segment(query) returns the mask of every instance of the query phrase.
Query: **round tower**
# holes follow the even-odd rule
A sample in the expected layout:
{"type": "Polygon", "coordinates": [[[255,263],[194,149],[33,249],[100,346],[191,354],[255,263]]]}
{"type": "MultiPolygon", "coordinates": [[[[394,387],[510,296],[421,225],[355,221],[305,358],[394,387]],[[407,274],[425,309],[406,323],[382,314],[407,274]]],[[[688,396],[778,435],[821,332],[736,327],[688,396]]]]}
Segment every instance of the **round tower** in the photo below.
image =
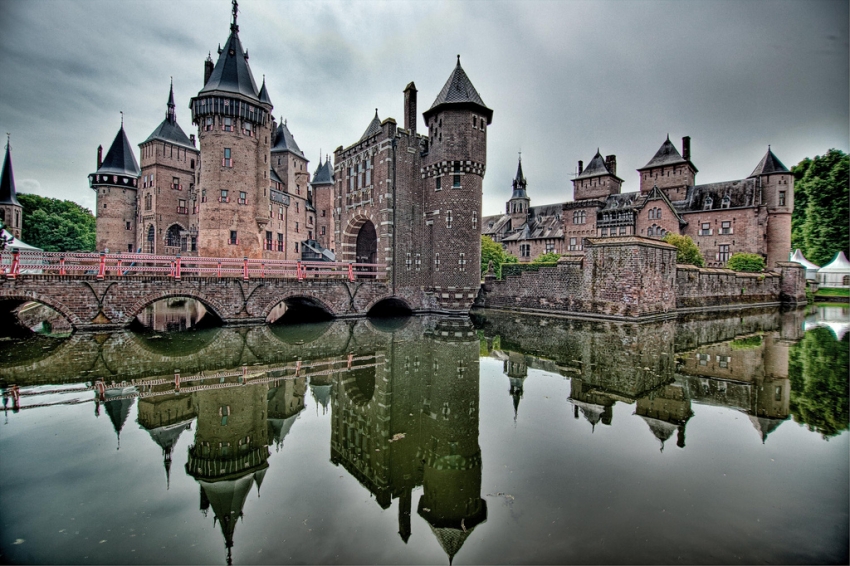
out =
{"type": "Polygon", "coordinates": [[[271,103],[264,82],[261,89],[257,88],[248,63],[248,53],[244,51],[238,36],[237,5],[234,0],[231,32],[223,48],[218,48],[219,57],[204,86],[191,101],[192,121],[197,125],[201,156],[198,183],[201,194],[198,219],[198,253],[202,256],[237,257],[260,257],[263,249],[262,236],[268,223],[270,155],[270,140],[272,132],[271,103]]]}
{"type": "Polygon", "coordinates": [[[140,169],[123,127],[123,116],[122,124],[105,158],[101,159],[102,147],[98,147],[97,171],[89,175],[89,185],[96,193],[96,249],[100,251],[121,252],[136,252],[137,193],[140,169]]]}
{"type": "Polygon", "coordinates": [[[791,249],[791,218],[793,211],[794,198],[793,194],[794,182],[793,175],[772,152],[770,147],[749,178],[755,178],[757,185],[757,194],[760,194],[760,205],[766,208],[768,219],[766,228],[764,252],[768,269],[776,268],[776,262],[784,262],[789,260],[791,249]]]}
{"type": "Polygon", "coordinates": [[[423,163],[423,192],[426,205],[426,240],[430,250],[431,286],[442,310],[452,311],[467,310],[472,298],[468,296],[477,292],[480,281],[480,227],[483,178],[486,167],[486,143],[487,127],[492,121],[493,111],[486,106],[461,66],[459,55],[457,65],[431,107],[423,115],[430,134],[429,152],[423,163]]]}

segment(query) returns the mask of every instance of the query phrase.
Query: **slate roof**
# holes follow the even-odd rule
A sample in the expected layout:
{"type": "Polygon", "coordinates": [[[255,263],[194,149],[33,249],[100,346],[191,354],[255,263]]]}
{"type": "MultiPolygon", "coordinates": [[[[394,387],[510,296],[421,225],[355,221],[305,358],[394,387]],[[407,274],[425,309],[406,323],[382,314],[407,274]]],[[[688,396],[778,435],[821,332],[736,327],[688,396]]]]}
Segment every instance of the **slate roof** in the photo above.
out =
{"type": "Polygon", "coordinates": [[[167,106],[166,116],[162,123],[155,129],[141,145],[151,141],[158,140],[164,141],[190,149],[197,151],[176,120],[174,97],[172,84],[170,91],[167,106]]]}
{"type": "Polygon", "coordinates": [[[140,174],[140,170],[139,166],[122,125],[103,161],[101,167],[97,170],[95,174],[99,174],[120,175],[139,178],[140,174]]]}
{"type": "Polygon", "coordinates": [[[651,168],[679,164],[688,164],[696,171],[696,167],[689,161],[684,159],[675,147],[668,137],[650,161],[643,167],[637,170],[640,171],[651,168]]]}
{"type": "Polygon", "coordinates": [[[275,172],[273,168],[270,168],[270,179],[275,182],[282,184],[283,184],[283,181],[276,172],[275,172]]]}
{"type": "Polygon", "coordinates": [[[320,162],[315,172],[311,183],[313,186],[326,185],[333,185],[333,175],[332,166],[328,157],[324,163],[320,162]]]}
{"type": "Polygon", "coordinates": [[[206,84],[198,94],[217,92],[239,94],[256,101],[260,102],[257,88],[248,63],[248,57],[243,48],[238,36],[238,27],[234,23],[231,27],[231,33],[227,40],[223,49],[219,48],[219,58],[206,84]]]}
{"type": "Polygon", "coordinates": [[[779,173],[789,173],[789,171],[779,159],[773,153],[768,146],[768,151],[764,156],[749,177],[755,177],[763,175],[779,173]]]}
{"type": "Polygon", "coordinates": [[[290,152],[302,158],[306,159],[303,153],[300,149],[295,141],[293,136],[289,130],[286,122],[284,120],[278,127],[274,135],[274,144],[270,153],[290,152]]]}
{"type": "Polygon", "coordinates": [[[512,199],[521,198],[527,199],[528,197],[526,190],[527,182],[523,174],[521,161],[520,157],[518,164],[517,172],[512,184],[513,190],[512,199]]]}
{"type": "Polygon", "coordinates": [[[575,177],[576,181],[578,179],[590,178],[599,176],[612,175],[607,166],[604,159],[598,149],[596,154],[584,169],[575,177]]]}
{"type": "Polygon", "coordinates": [[[754,205],[757,192],[756,182],[754,178],[698,185],[688,187],[685,200],[673,202],[674,207],[681,213],[697,212],[707,210],[714,210],[723,208],[723,198],[729,197],[729,208],[737,208],[750,207],[754,205]],[[711,204],[707,205],[707,199],[711,199],[711,204]]]}
{"type": "Polygon", "coordinates": [[[265,78],[264,76],[262,85],[258,95],[260,101],[269,105],[272,105],[266,86],[265,78]]]}
{"type": "Polygon", "coordinates": [[[430,114],[447,105],[461,105],[478,107],[486,117],[489,125],[492,121],[492,115],[493,111],[486,106],[460,64],[460,56],[458,55],[457,63],[455,68],[449,78],[436,98],[430,109],[423,114],[427,122],[430,114]]]}
{"type": "Polygon", "coordinates": [[[21,206],[16,197],[16,188],[14,178],[9,145],[7,143],[5,158],[2,171],[0,178],[0,204],[8,204],[21,206]]]}
{"type": "Polygon", "coordinates": [[[381,121],[378,116],[378,112],[377,108],[376,108],[374,117],[365,131],[361,137],[359,141],[365,140],[381,132],[381,121]]]}
{"type": "Polygon", "coordinates": [[[510,215],[506,214],[500,214],[498,215],[486,216],[482,218],[482,235],[492,236],[501,234],[510,229],[510,215]],[[492,221],[493,225],[489,226],[492,221]]]}
{"type": "Polygon", "coordinates": [[[517,241],[535,239],[540,239],[563,238],[564,234],[563,229],[563,224],[560,218],[562,211],[562,203],[556,203],[547,205],[535,206],[528,209],[529,214],[527,223],[520,227],[518,231],[504,237],[501,241],[517,241]]]}

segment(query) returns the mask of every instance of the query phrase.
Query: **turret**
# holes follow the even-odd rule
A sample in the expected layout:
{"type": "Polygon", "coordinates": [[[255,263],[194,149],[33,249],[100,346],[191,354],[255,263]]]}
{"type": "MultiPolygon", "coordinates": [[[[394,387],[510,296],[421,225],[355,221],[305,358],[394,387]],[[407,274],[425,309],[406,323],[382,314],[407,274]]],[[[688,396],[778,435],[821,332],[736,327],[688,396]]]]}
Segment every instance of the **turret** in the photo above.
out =
{"type": "Polygon", "coordinates": [[[273,192],[272,205],[274,217],[266,229],[270,232],[281,235],[283,241],[281,253],[271,256],[277,259],[301,259],[303,241],[315,237],[315,214],[309,210],[308,187],[310,179],[307,158],[297,144],[284,119],[274,131],[271,153],[271,168],[280,181],[283,194],[273,192]]]}
{"type": "Polygon", "coordinates": [[[688,187],[694,185],[695,176],[698,171],[691,161],[690,137],[686,136],[682,138],[683,154],[680,154],[670,140],[669,135],[665,141],[650,161],[643,167],[638,170],[640,177],[640,192],[646,195],[654,186],[658,186],[667,196],[672,201],[682,200],[686,197],[688,187]]]}
{"type": "MultiPolygon", "coordinates": [[[[89,175],[89,185],[96,193],[96,246],[98,251],[125,252],[134,252],[136,247],[137,191],[140,175],[140,169],[124,129],[122,116],[121,126],[106,155],[95,173],[89,175]]],[[[98,162],[101,153],[99,147],[98,162]]]]}
{"type": "Polygon", "coordinates": [[[579,173],[573,180],[573,188],[574,200],[581,200],[595,198],[604,198],[610,195],[620,193],[623,180],[616,176],[616,155],[610,155],[604,158],[598,150],[585,169],[579,160],[579,173]]]}
{"type": "Polygon", "coordinates": [[[21,239],[22,225],[22,207],[16,197],[16,189],[13,172],[10,149],[10,142],[7,136],[6,152],[2,172],[0,175],[0,221],[8,232],[9,232],[17,239],[21,239]]]}
{"type": "Polygon", "coordinates": [[[766,207],[768,216],[766,247],[767,262],[767,268],[774,268],[777,262],[786,261],[790,254],[791,248],[790,242],[791,236],[791,217],[794,206],[794,177],[784,165],[773,153],[768,145],[767,152],[749,177],[756,179],[761,205],[766,207]]]}
{"type": "Polygon", "coordinates": [[[521,154],[518,161],[518,167],[516,175],[512,183],[512,194],[511,198],[506,204],[506,213],[510,215],[511,219],[511,230],[519,230],[527,223],[529,214],[530,200],[526,191],[527,185],[527,181],[523,173],[521,159],[521,154]]]}
{"type": "MultiPolygon", "coordinates": [[[[431,282],[435,288],[455,288],[459,291],[477,289],[480,279],[480,226],[483,178],[486,167],[486,142],[487,126],[491,123],[493,111],[486,106],[461,66],[459,55],[456,66],[431,107],[423,115],[430,134],[429,154],[423,160],[423,191],[427,211],[432,212],[433,222],[426,229],[432,271],[431,282]]],[[[453,306],[444,304],[443,309],[450,310],[453,306]]],[[[447,295],[455,303],[457,297],[447,295]]]]}
{"type": "Polygon", "coordinates": [[[192,121],[197,125],[201,153],[204,157],[200,164],[199,186],[201,194],[198,223],[199,230],[198,251],[201,256],[260,257],[269,218],[269,194],[270,172],[269,155],[272,127],[270,98],[266,89],[258,90],[248,63],[248,54],[244,51],[238,35],[237,6],[234,0],[233,18],[228,39],[218,53],[219,57],[203,88],[191,101],[192,121]]]}
{"type": "Polygon", "coordinates": [[[140,146],[141,164],[141,176],[138,203],[139,210],[136,240],[139,248],[146,253],[156,253],[192,255],[197,253],[198,217],[199,197],[195,188],[195,172],[201,157],[191,139],[187,137],[177,121],[173,82],[169,91],[164,119],[140,146]]]}
{"type": "Polygon", "coordinates": [[[333,214],[333,193],[334,183],[333,166],[328,155],[323,164],[321,159],[311,182],[313,201],[316,217],[316,240],[324,247],[335,253],[333,237],[335,226],[333,214]]]}

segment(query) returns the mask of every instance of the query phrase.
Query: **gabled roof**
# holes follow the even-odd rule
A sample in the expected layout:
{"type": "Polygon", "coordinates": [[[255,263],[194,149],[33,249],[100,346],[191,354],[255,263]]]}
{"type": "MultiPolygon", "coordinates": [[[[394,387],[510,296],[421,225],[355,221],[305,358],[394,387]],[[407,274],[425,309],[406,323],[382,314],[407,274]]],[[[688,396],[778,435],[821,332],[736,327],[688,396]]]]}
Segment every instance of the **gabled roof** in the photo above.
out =
{"type": "Polygon", "coordinates": [[[782,173],[789,173],[789,171],[779,159],[774,155],[769,146],[768,147],[768,151],[764,156],[749,177],[755,177],[763,175],[782,173]]]}
{"type": "Polygon", "coordinates": [[[219,47],[219,58],[206,84],[200,91],[198,95],[214,92],[219,92],[243,95],[248,98],[260,102],[256,85],[248,63],[248,57],[243,48],[238,36],[238,27],[234,22],[231,26],[231,32],[223,49],[219,47]]]}
{"type": "Polygon", "coordinates": [[[667,196],[665,192],[661,190],[655,185],[646,195],[640,203],[638,207],[639,209],[643,209],[650,201],[661,200],[664,202],[667,207],[677,219],[680,225],[681,226],[688,225],[687,221],[683,219],[676,208],[667,196]]]}
{"type": "Polygon", "coordinates": [[[333,173],[331,164],[328,157],[323,164],[321,160],[315,172],[311,183],[313,186],[326,185],[333,185],[333,173]]]}
{"type": "Polygon", "coordinates": [[[583,171],[576,176],[575,180],[609,175],[621,180],[609,170],[605,161],[605,160],[598,149],[597,153],[583,170],[583,171]]]}
{"type": "Polygon", "coordinates": [[[274,144],[271,150],[271,153],[290,152],[302,158],[306,159],[303,153],[298,146],[288,128],[286,121],[283,121],[278,127],[274,135],[274,144]]]}
{"type": "Polygon", "coordinates": [[[2,171],[2,176],[0,176],[0,204],[8,204],[21,206],[16,197],[16,188],[14,178],[9,144],[7,142],[5,158],[2,171]]]}
{"type": "Polygon", "coordinates": [[[125,132],[122,125],[96,174],[124,175],[125,176],[138,178],[140,175],[140,169],[125,132]]]}
{"type": "Polygon", "coordinates": [[[463,107],[473,107],[481,111],[486,117],[488,125],[492,122],[493,111],[486,106],[460,64],[460,56],[458,55],[456,66],[449,78],[436,98],[430,109],[423,114],[426,122],[431,114],[448,105],[455,105],[463,107]]]}
{"type": "Polygon", "coordinates": [[[640,171],[651,168],[679,164],[688,164],[696,171],[696,167],[689,161],[684,159],[672,143],[668,137],[654,156],[644,167],[637,169],[640,171]]]}
{"type": "Polygon", "coordinates": [[[141,145],[154,140],[161,140],[197,151],[197,149],[191,142],[177,122],[176,118],[173,88],[172,84],[168,99],[166,116],[162,123],[155,129],[141,145]]]}
{"type": "Polygon", "coordinates": [[[374,117],[367,128],[364,133],[361,137],[359,141],[362,141],[371,137],[381,132],[381,121],[378,116],[378,109],[376,108],[374,117]]]}
{"type": "Polygon", "coordinates": [[[518,167],[517,172],[512,184],[513,190],[512,199],[522,198],[523,199],[529,199],[526,191],[527,181],[523,174],[521,160],[520,156],[518,163],[518,167]]]}

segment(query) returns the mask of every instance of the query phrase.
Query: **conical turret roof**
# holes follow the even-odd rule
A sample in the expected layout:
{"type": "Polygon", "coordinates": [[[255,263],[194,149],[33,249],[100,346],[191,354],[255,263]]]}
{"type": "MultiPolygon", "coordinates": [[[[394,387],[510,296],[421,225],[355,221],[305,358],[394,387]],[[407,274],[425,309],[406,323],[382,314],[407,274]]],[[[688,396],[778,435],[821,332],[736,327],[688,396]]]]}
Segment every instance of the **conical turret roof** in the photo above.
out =
{"type": "Polygon", "coordinates": [[[162,123],[155,129],[141,145],[154,140],[159,140],[185,147],[189,149],[196,150],[196,149],[177,122],[176,117],[173,88],[173,83],[169,93],[166,116],[162,123]]]}
{"type": "Polygon", "coordinates": [[[223,48],[219,48],[219,57],[216,63],[208,81],[198,95],[217,92],[241,95],[257,102],[262,102],[248,62],[248,55],[243,49],[238,33],[239,28],[236,24],[236,7],[234,7],[233,21],[231,25],[231,32],[223,48]]]}
{"type": "Polygon", "coordinates": [[[512,199],[522,198],[527,200],[528,196],[526,190],[527,182],[523,174],[522,168],[521,157],[519,157],[517,172],[512,184],[513,188],[512,199]]]}
{"type": "Polygon", "coordinates": [[[782,173],[789,173],[789,171],[779,159],[773,153],[769,145],[767,152],[756,167],[749,177],[755,177],[763,175],[782,173]]]}
{"type": "Polygon", "coordinates": [[[275,132],[274,139],[274,144],[271,150],[271,153],[275,153],[290,152],[302,158],[307,159],[295,141],[293,136],[289,130],[286,121],[282,121],[275,132]]]}
{"type": "Polygon", "coordinates": [[[16,190],[11,159],[10,146],[7,142],[5,158],[2,171],[0,178],[0,204],[8,204],[21,206],[16,197],[16,190]]]}
{"type": "Polygon", "coordinates": [[[258,97],[260,101],[270,105],[272,105],[266,86],[265,78],[264,76],[263,81],[258,97]]]}
{"type": "Polygon", "coordinates": [[[367,128],[362,136],[361,135],[360,141],[367,139],[381,132],[381,121],[378,115],[378,109],[376,108],[374,117],[367,128]]]}
{"type": "Polygon", "coordinates": [[[639,171],[652,168],[678,164],[689,164],[696,172],[696,168],[687,160],[683,158],[670,140],[668,136],[654,156],[646,165],[638,170],[639,171]]]}
{"type": "Polygon", "coordinates": [[[332,166],[328,157],[323,164],[321,160],[314,174],[311,184],[314,186],[329,185],[333,185],[333,175],[332,166]]]}
{"type": "Polygon", "coordinates": [[[120,175],[138,178],[140,175],[140,169],[122,124],[100,167],[95,174],[108,175],[120,175]]]}
{"type": "Polygon", "coordinates": [[[460,64],[460,56],[458,55],[456,66],[449,78],[436,98],[430,109],[424,113],[425,120],[428,121],[429,116],[448,106],[456,106],[461,108],[470,107],[480,111],[485,115],[488,125],[492,122],[493,111],[486,106],[460,64]]]}
{"type": "MultiPolygon", "coordinates": [[[[615,176],[608,168],[607,163],[598,149],[595,155],[581,173],[580,172],[574,179],[581,179],[608,175],[615,176]]],[[[672,151],[676,151],[674,147],[672,151]]]]}

